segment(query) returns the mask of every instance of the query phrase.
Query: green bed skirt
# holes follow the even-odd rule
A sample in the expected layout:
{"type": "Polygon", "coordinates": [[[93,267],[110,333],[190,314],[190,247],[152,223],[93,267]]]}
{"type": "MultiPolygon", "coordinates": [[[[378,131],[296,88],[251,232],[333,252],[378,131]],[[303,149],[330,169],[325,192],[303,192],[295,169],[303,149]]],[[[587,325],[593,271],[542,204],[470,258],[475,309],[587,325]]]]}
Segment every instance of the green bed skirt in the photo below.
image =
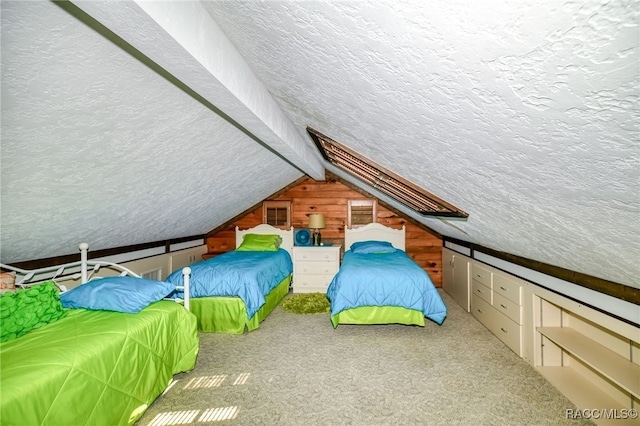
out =
{"type": "Polygon", "coordinates": [[[197,317],[198,327],[198,331],[207,332],[213,332],[235,334],[243,334],[245,330],[250,331],[257,329],[259,325],[275,308],[278,304],[288,293],[291,280],[291,274],[277,285],[265,298],[266,302],[258,311],[251,320],[248,319],[245,304],[239,297],[210,297],[192,298],[190,301],[190,310],[197,317]]]}
{"type": "Polygon", "coordinates": [[[376,306],[364,306],[345,310],[331,317],[331,321],[334,328],[341,324],[399,324],[425,326],[425,318],[423,313],[419,311],[395,306],[386,306],[382,307],[376,306]]]}

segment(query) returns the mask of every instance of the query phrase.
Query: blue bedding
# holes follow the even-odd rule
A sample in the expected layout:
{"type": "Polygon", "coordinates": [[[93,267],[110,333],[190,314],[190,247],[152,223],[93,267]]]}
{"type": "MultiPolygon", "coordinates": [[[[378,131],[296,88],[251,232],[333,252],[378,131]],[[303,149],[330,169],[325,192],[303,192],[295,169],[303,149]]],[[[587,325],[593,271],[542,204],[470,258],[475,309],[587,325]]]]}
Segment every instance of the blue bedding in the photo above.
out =
{"type": "Polygon", "coordinates": [[[356,254],[350,250],[345,253],[342,264],[339,271],[331,282],[327,291],[327,296],[331,302],[331,317],[345,310],[363,306],[396,306],[420,311],[428,318],[441,325],[447,315],[447,309],[440,295],[426,272],[403,251],[396,248],[395,252],[387,253],[356,254]]]}
{"type": "MultiPolygon", "coordinates": [[[[190,297],[221,296],[237,296],[243,300],[247,309],[248,319],[252,318],[265,302],[265,296],[283,280],[293,272],[292,258],[284,248],[277,251],[262,252],[252,251],[231,251],[204,261],[189,265],[191,269],[190,284],[190,297]]],[[[182,269],[174,272],[166,280],[176,286],[183,284],[182,269]]]]}

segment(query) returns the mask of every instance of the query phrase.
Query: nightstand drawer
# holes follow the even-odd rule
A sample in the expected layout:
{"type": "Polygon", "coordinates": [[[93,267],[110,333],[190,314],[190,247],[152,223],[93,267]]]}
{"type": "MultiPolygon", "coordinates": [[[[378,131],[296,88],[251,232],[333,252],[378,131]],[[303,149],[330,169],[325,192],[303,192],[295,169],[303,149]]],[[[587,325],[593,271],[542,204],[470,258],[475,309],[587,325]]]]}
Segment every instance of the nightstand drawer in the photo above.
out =
{"type": "Polygon", "coordinates": [[[339,250],[340,249],[336,250],[331,247],[324,248],[322,247],[304,248],[296,247],[294,251],[294,262],[302,262],[306,261],[321,262],[339,262],[339,250]]]}
{"type": "Polygon", "coordinates": [[[328,274],[335,275],[338,271],[338,266],[337,262],[320,262],[304,261],[300,261],[295,264],[295,270],[296,274],[321,274],[319,275],[328,274]]]}
{"type": "Polygon", "coordinates": [[[333,274],[325,275],[306,275],[294,274],[293,281],[293,293],[318,292],[326,293],[328,287],[334,276],[333,274]]]}

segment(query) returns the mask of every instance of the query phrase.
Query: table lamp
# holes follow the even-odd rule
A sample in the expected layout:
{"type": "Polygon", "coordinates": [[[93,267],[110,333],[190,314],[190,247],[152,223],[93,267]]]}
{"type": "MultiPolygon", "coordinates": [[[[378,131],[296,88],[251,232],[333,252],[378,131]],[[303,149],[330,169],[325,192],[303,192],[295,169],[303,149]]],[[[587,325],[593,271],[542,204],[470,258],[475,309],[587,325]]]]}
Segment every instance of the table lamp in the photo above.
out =
{"type": "Polygon", "coordinates": [[[315,229],[312,235],[312,241],[314,246],[318,246],[321,245],[321,235],[319,229],[325,228],[325,220],[324,215],[320,214],[309,214],[309,228],[315,229]]]}

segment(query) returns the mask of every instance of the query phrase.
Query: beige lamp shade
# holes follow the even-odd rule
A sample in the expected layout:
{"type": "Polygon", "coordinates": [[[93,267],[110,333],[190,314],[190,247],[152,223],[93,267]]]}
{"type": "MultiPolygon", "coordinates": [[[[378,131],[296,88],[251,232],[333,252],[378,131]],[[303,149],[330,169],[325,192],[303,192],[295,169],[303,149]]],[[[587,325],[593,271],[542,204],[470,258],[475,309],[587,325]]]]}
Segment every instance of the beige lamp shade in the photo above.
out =
{"type": "Polygon", "coordinates": [[[325,220],[324,215],[320,214],[310,214],[309,217],[309,228],[316,229],[320,229],[325,228],[325,220]]]}

